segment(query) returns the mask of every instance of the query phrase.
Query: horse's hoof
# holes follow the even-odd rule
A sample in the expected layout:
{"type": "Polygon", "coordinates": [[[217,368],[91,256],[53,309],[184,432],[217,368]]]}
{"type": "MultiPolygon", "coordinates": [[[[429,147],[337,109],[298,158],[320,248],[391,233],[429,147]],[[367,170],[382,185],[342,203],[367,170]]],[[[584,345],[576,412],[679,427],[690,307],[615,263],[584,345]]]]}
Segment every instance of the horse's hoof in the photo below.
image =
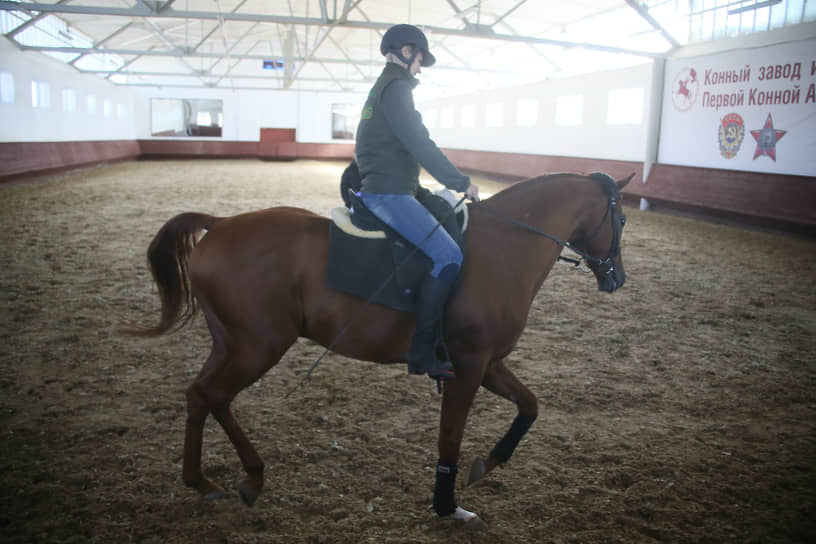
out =
{"type": "Polygon", "coordinates": [[[487,530],[488,526],[484,521],[480,519],[478,515],[474,513],[457,506],[456,511],[453,513],[445,517],[444,519],[451,520],[462,526],[465,530],[472,531],[482,531],[487,530]]]}
{"type": "Polygon", "coordinates": [[[203,495],[204,500],[215,500],[223,498],[226,494],[221,490],[213,490],[203,495]]]}
{"type": "Polygon", "coordinates": [[[223,498],[225,495],[224,489],[207,478],[204,478],[195,483],[187,484],[194,487],[205,500],[213,500],[223,498]]]}
{"type": "Polygon", "coordinates": [[[247,480],[240,482],[238,489],[239,493],[246,506],[252,507],[260,494],[260,489],[253,483],[247,480]]]}
{"type": "Polygon", "coordinates": [[[467,483],[466,485],[470,485],[484,477],[486,470],[485,462],[481,458],[477,457],[472,463],[467,483]]]}

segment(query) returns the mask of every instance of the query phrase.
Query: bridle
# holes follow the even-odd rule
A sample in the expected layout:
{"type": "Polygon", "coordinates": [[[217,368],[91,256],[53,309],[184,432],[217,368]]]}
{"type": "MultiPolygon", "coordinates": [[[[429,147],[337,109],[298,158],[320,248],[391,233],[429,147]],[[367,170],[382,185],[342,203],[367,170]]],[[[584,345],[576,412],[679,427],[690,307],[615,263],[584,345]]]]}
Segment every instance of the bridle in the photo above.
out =
{"type": "Polygon", "coordinates": [[[588,243],[598,236],[611,215],[613,235],[606,258],[602,259],[591,255],[575,246],[572,242],[563,240],[551,234],[523,222],[510,217],[489,207],[483,201],[476,204],[482,209],[504,220],[532,233],[546,237],[562,247],[568,249],[580,257],[580,261],[560,256],[557,259],[575,264],[577,268],[582,262],[600,277],[611,277],[614,286],[618,283],[614,261],[620,255],[621,249],[620,243],[622,231],[625,224],[626,218],[618,201],[617,188],[612,179],[605,176],[602,178],[590,176],[601,184],[607,195],[607,207],[604,215],[600,223],[589,236],[579,241],[583,243],[588,243]]]}

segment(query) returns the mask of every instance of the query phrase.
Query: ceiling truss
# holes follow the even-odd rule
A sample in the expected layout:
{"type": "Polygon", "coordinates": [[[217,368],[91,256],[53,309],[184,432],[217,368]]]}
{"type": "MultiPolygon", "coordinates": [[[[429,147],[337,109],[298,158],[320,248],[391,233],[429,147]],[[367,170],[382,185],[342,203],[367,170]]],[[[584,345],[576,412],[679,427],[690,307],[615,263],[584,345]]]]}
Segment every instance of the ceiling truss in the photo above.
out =
{"type": "Polygon", "coordinates": [[[363,92],[371,84],[383,62],[378,52],[379,37],[394,24],[406,21],[421,27],[429,36],[438,61],[429,77],[433,84],[451,87],[454,81],[482,87],[497,86],[497,81],[518,79],[520,68],[498,58],[489,60],[498,51],[509,51],[527,61],[542,79],[576,62],[564,59],[564,53],[607,55],[640,59],[640,63],[665,56],[681,47],[681,41],[649,11],[648,4],[659,6],[667,2],[632,0],[607,0],[573,5],[555,0],[448,0],[434,3],[416,0],[407,4],[409,20],[405,20],[405,0],[288,0],[288,9],[257,12],[264,3],[235,0],[212,1],[185,0],[183,10],[176,0],[112,0],[108,5],[86,0],[66,0],[30,2],[0,0],[0,11],[18,12],[20,24],[5,31],[5,36],[20,49],[70,57],[66,62],[80,72],[100,75],[117,84],[167,86],[184,85],[239,88],[266,82],[280,89],[363,92]],[[558,24],[565,29],[611,13],[623,14],[634,35],[650,34],[659,38],[661,47],[647,47],[635,40],[612,40],[608,35],[623,25],[610,24],[609,31],[590,34],[590,39],[578,39],[568,32],[558,32],[558,24]],[[90,45],[67,42],[43,45],[22,38],[48,16],[57,17],[90,39],[90,45]],[[120,64],[108,68],[87,60],[118,55],[120,64]],[[260,72],[261,61],[280,63],[276,70],[260,72]]]}

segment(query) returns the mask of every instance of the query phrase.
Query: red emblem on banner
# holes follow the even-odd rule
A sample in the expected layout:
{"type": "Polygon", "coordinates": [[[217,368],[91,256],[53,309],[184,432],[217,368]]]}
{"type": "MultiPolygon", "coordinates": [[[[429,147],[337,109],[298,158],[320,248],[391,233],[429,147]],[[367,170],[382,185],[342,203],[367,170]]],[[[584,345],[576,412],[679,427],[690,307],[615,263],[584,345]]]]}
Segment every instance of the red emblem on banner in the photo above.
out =
{"type": "Polygon", "coordinates": [[[684,68],[678,72],[674,79],[671,90],[673,103],[676,109],[680,111],[687,111],[693,106],[697,99],[699,83],[696,71],[692,68],[684,68]]]}
{"type": "Polygon", "coordinates": [[[770,112],[763,127],[764,128],[757,130],[752,130],[751,133],[757,143],[757,145],[753,159],[755,159],[762,155],[766,155],[776,162],[776,144],[784,135],[787,131],[774,129],[773,122],[770,112]]]}
{"type": "Polygon", "coordinates": [[[719,130],[719,143],[721,155],[727,159],[733,158],[739,150],[744,137],[745,130],[743,118],[738,114],[734,113],[730,113],[721,119],[719,130]]]}

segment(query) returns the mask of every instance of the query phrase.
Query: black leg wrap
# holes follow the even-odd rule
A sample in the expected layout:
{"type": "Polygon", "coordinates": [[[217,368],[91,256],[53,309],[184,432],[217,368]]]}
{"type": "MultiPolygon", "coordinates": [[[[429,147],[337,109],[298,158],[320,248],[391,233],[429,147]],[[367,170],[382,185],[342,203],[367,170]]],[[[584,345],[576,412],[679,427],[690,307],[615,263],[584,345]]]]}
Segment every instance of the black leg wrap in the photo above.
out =
{"type": "Polygon", "coordinates": [[[454,513],[457,507],[454,496],[455,483],[458,469],[456,464],[448,465],[437,463],[436,482],[433,504],[435,512],[440,516],[445,516],[454,513]]]}
{"type": "Polygon", "coordinates": [[[519,413],[514,420],[509,430],[489,454],[501,463],[505,463],[510,458],[521,439],[527,432],[536,418],[536,416],[526,416],[519,413]]]}

